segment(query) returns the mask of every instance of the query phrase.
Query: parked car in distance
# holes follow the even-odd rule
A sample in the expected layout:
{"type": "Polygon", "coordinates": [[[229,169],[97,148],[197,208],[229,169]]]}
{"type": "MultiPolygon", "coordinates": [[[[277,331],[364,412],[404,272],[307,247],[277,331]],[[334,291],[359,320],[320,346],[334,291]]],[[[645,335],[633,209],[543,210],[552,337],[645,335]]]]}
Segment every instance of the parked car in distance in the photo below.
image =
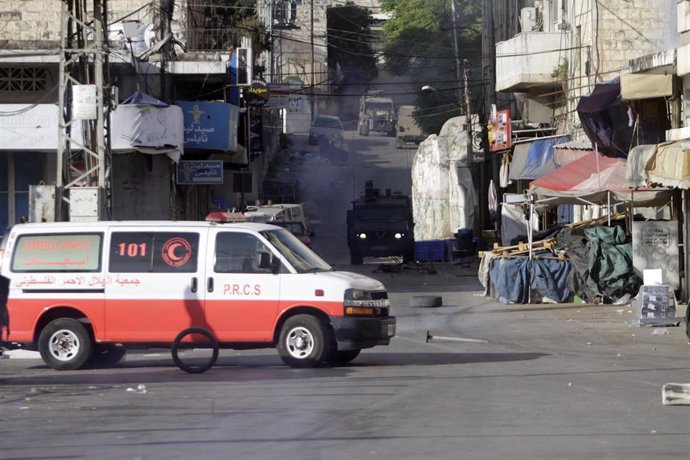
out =
{"type": "Polygon", "coordinates": [[[343,125],[339,117],[328,115],[319,115],[313,120],[309,135],[309,144],[316,145],[323,140],[324,140],[332,144],[342,145],[344,141],[344,130],[343,125]]]}
{"type": "Polygon", "coordinates": [[[308,230],[304,222],[294,221],[271,221],[270,223],[284,228],[291,232],[294,235],[308,247],[311,248],[312,246],[312,242],[311,238],[315,236],[314,232],[308,230]]]}

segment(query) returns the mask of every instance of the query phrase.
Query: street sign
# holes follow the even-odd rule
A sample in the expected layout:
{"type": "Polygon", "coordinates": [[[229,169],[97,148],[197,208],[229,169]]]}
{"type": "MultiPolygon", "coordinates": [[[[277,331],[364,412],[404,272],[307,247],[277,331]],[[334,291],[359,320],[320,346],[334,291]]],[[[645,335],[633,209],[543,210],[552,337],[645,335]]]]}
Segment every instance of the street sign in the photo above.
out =
{"type": "Polygon", "coordinates": [[[183,160],[177,164],[177,185],[207,184],[223,184],[223,162],[219,160],[207,160],[203,161],[183,160]]]}

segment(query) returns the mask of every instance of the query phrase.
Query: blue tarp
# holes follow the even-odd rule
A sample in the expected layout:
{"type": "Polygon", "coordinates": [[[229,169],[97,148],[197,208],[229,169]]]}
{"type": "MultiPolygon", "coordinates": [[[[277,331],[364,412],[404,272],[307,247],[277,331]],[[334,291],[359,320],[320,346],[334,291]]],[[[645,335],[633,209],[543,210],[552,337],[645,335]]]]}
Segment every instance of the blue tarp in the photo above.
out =
{"type": "MultiPolygon", "coordinates": [[[[530,259],[523,257],[521,258],[497,258],[492,261],[489,273],[494,292],[494,297],[500,302],[505,304],[512,303],[524,304],[529,302],[529,293],[530,289],[537,291],[540,295],[561,303],[566,302],[573,293],[567,286],[567,280],[571,267],[567,261],[550,259],[530,259]]],[[[538,299],[532,298],[533,302],[538,299]]]]}
{"type": "Polygon", "coordinates": [[[571,140],[571,135],[565,135],[561,136],[553,136],[542,138],[538,138],[530,142],[516,144],[513,153],[513,158],[510,165],[509,179],[514,180],[533,180],[541,177],[556,170],[559,166],[554,160],[554,151],[553,146],[559,144],[567,142],[571,140]]]}

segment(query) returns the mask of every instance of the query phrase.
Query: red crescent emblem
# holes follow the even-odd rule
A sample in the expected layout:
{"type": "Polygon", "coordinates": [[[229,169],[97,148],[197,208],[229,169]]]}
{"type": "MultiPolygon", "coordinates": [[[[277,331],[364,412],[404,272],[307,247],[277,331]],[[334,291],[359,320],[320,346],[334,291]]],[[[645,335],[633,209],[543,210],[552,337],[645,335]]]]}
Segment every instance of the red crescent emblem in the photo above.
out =
{"type": "Polygon", "coordinates": [[[184,265],[191,259],[192,251],[191,244],[183,238],[175,237],[166,241],[163,245],[161,253],[163,261],[167,264],[173,267],[179,267],[184,265]]]}

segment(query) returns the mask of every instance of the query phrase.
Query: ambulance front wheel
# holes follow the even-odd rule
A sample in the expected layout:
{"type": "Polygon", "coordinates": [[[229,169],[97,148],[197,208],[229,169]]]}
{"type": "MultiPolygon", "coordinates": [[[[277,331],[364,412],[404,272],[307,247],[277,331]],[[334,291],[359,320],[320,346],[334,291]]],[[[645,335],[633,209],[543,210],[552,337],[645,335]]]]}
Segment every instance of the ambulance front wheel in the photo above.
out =
{"type": "Polygon", "coordinates": [[[302,314],[293,316],[286,320],[281,330],[277,347],[279,355],[284,363],[292,367],[302,368],[319,366],[325,361],[330,352],[329,328],[313,315],[302,314]]]}
{"type": "Polygon", "coordinates": [[[57,370],[74,370],[83,367],[91,357],[93,345],[90,335],[84,325],[74,318],[59,318],[48,323],[39,334],[38,348],[43,361],[50,367],[57,370]]]}

